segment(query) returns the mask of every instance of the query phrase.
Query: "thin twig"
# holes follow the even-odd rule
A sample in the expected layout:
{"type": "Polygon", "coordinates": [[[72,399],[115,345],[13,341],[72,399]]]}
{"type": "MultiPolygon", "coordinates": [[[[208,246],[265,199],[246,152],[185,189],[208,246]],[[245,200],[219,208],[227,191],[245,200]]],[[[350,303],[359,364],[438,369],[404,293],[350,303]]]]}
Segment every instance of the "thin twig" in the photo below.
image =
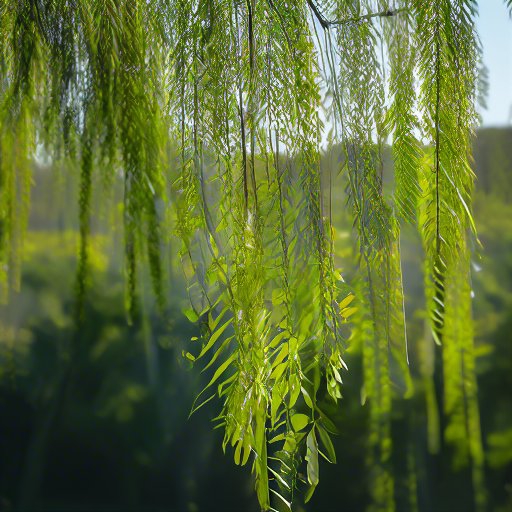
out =
{"type": "Polygon", "coordinates": [[[392,10],[390,9],[374,13],[369,13],[364,15],[338,20],[328,20],[319,10],[313,0],[306,0],[309,6],[323,28],[327,29],[332,26],[337,26],[350,23],[357,23],[370,20],[370,19],[378,17],[390,17],[398,15],[398,14],[407,10],[406,7],[392,10]]]}
{"type": "Polygon", "coordinates": [[[370,13],[358,17],[348,18],[341,20],[335,20],[330,22],[331,25],[341,25],[347,23],[355,23],[369,20],[373,18],[380,17],[392,17],[397,15],[407,10],[407,8],[401,8],[393,10],[388,10],[375,13],[370,13]]]}

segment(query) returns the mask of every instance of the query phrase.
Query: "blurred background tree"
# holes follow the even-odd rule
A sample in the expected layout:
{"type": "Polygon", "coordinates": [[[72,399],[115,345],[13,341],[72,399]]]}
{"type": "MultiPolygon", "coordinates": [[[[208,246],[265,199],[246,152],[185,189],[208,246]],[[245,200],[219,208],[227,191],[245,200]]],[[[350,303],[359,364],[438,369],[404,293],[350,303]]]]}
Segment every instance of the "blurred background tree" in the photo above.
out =
{"type": "MultiPolygon", "coordinates": [[[[55,175],[37,167],[21,291],[1,309],[0,360],[0,487],[1,510],[258,510],[250,476],[221,453],[221,431],[212,429],[207,419],[214,416],[216,407],[211,403],[188,419],[192,401],[206,383],[205,376],[190,370],[190,362],[180,354],[199,332],[180,311],[187,306],[186,288],[178,267],[173,275],[173,296],[164,315],[158,313],[151,293],[145,295],[144,313],[130,327],[126,321],[120,256],[106,257],[111,235],[94,234],[93,241],[91,284],[85,307],[86,322],[78,335],[73,329],[77,226],[69,208],[77,188],[71,174],[57,186],[72,193],[64,202],[61,193],[55,193],[55,175]],[[55,415],[51,431],[41,434],[50,412],[55,415]],[[77,353],[73,355],[72,343],[78,343],[77,353]]],[[[473,262],[473,281],[478,385],[490,510],[506,512],[512,507],[512,346],[510,339],[512,315],[512,166],[506,156],[512,140],[512,129],[480,129],[474,146],[479,189],[475,199],[475,217],[484,249],[473,262]]],[[[391,423],[394,442],[393,469],[398,510],[467,511],[473,508],[467,469],[453,469],[451,453],[445,447],[437,454],[429,453],[427,383],[420,371],[420,354],[411,353],[415,394],[413,398],[396,402],[391,423]]],[[[306,510],[363,510],[370,501],[364,453],[368,434],[368,409],[360,406],[361,358],[357,351],[349,356],[351,378],[347,380],[341,408],[331,411],[340,433],[333,438],[338,455],[337,465],[323,465],[322,483],[306,510]]],[[[420,248],[414,235],[408,231],[403,239],[406,293],[411,310],[423,304],[420,248]]],[[[425,330],[422,315],[410,319],[410,336],[422,337],[425,330]]],[[[435,374],[436,397],[440,398],[440,374],[435,374]]],[[[151,286],[147,275],[142,287],[151,286]]]]}

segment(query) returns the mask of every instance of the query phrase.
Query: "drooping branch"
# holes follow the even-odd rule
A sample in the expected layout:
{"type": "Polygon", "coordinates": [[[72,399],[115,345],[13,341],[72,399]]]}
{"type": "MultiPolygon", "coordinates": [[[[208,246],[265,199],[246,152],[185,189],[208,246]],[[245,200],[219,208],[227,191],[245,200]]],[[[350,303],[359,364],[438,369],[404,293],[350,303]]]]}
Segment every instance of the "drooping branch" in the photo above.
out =
{"type": "Polygon", "coordinates": [[[327,29],[330,27],[353,23],[358,23],[370,20],[374,18],[382,18],[395,16],[407,10],[407,8],[390,9],[373,13],[369,13],[364,15],[346,18],[338,20],[328,20],[323,13],[322,14],[313,0],[307,0],[308,5],[323,28],[327,29]]]}

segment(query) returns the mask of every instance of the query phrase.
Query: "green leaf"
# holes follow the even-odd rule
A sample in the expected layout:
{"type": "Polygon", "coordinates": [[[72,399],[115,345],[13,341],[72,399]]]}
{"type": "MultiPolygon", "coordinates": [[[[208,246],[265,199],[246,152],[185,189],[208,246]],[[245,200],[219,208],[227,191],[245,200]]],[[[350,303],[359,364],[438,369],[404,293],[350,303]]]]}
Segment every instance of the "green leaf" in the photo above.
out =
{"type": "Polygon", "coordinates": [[[220,322],[224,316],[230,309],[228,306],[225,306],[220,312],[214,320],[211,317],[211,315],[209,315],[209,327],[211,332],[213,333],[220,322]]]}
{"type": "Polygon", "coordinates": [[[199,395],[198,396],[194,402],[193,408],[189,414],[189,418],[197,411],[207,403],[211,401],[216,395],[214,392],[213,394],[202,402],[197,406],[195,406],[195,404],[199,395]]]}
{"type": "Polygon", "coordinates": [[[202,370],[202,372],[203,372],[213,365],[220,356],[229,345],[232,340],[233,340],[234,336],[229,336],[231,337],[226,338],[219,348],[217,349],[207,364],[202,370]]]}
{"type": "Polygon", "coordinates": [[[304,414],[298,413],[291,416],[291,420],[292,426],[295,432],[298,432],[302,430],[308,425],[310,420],[308,416],[304,414]]]}
{"type": "Polygon", "coordinates": [[[336,455],[334,447],[331,439],[328,433],[318,422],[315,426],[320,436],[320,439],[327,453],[327,460],[332,463],[336,463],[336,455]]]}
{"type": "Polygon", "coordinates": [[[215,372],[213,376],[205,388],[206,389],[213,385],[219,378],[230,366],[232,362],[236,359],[237,355],[236,353],[233,353],[215,372]]]}
{"type": "Polygon", "coordinates": [[[306,389],[303,387],[302,386],[301,390],[305,401],[307,406],[312,410],[314,409],[314,406],[310,396],[306,389]]]}
{"type": "Polygon", "coordinates": [[[270,489],[270,493],[271,492],[278,497],[285,506],[287,511],[291,512],[292,508],[291,507],[291,502],[289,502],[279,493],[273,489],[270,489]]]}
{"type": "Polygon", "coordinates": [[[191,308],[187,308],[183,310],[184,315],[188,318],[189,321],[193,323],[197,322],[198,318],[199,318],[196,312],[191,308]]]}
{"type": "Polygon", "coordinates": [[[198,359],[199,359],[205,355],[213,346],[218,339],[231,323],[232,322],[232,318],[230,318],[218,329],[211,335],[209,340],[208,342],[203,348],[197,358],[198,359]]]}
{"type": "Polygon", "coordinates": [[[355,298],[355,295],[351,294],[349,294],[339,303],[339,307],[341,311],[342,310],[348,306],[355,298]]]}
{"type": "Polygon", "coordinates": [[[290,378],[289,389],[289,409],[293,408],[299,396],[301,391],[301,387],[300,380],[297,374],[292,374],[290,378]]]}
{"type": "Polygon", "coordinates": [[[274,337],[267,346],[267,348],[273,349],[277,347],[283,338],[287,337],[289,334],[287,330],[283,330],[274,337]]]}
{"type": "Polygon", "coordinates": [[[234,452],[234,461],[236,465],[240,465],[241,459],[241,451],[243,442],[241,440],[237,442],[234,452]]]}
{"type": "Polygon", "coordinates": [[[260,506],[263,510],[267,510],[270,506],[269,491],[267,460],[267,450],[265,422],[266,408],[260,408],[257,409],[255,419],[255,448],[256,454],[254,462],[254,465],[256,473],[256,491],[260,506]]]}
{"type": "Polygon", "coordinates": [[[185,357],[191,361],[193,362],[197,359],[191,353],[184,350],[182,352],[183,357],[185,357]]]}
{"type": "Polygon", "coordinates": [[[284,362],[275,367],[270,375],[269,379],[278,382],[287,368],[289,363],[285,362],[284,362]]]}
{"type": "Polygon", "coordinates": [[[318,450],[318,445],[315,434],[315,430],[311,429],[306,439],[307,447],[306,457],[307,465],[307,472],[309,487],[305,496],[305,503],[307,503],[311,498],[319,482],[319,473],[318,450]]]}
{"type": "Polygon", "coordinates": [[[344,318],[347,319],[358,311],[358,308],[356,307],[351,307],[344,309],[341,313],[344,318]]]}
{"type": "Polygon", "coordinates": [[[288,354],[288,344],[283,344],[277,355],[273,361],[272,365],[274,366],[272,367],[277,367],[284,359],[288,354]]]}

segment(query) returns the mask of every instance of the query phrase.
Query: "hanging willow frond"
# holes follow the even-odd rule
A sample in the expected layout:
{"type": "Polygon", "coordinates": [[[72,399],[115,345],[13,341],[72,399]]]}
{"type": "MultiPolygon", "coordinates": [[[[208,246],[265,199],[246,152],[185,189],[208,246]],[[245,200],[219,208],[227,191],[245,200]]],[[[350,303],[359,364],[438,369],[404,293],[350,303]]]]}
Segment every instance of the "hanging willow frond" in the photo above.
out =
{"type": "Polygon", "coordinates": [[[456,2],[443,1],[419,2],[415,5],[418,23],[417,32],[420,60],[419,68],[422,78],[421,103],[424,113],[424,130],[433,145],[432,167],[426,169],[422,184],[425,194],[420,220],[428,261],[427,294],[430,301],[433,333],[437,343],[443,343],[443,354],[445,409],[448,419],[445,435],[447,441],[454,444],[459,454],[470,451],[473,462],[473,481],[478,508],[483,509],[485,505],[482,477],[482,451],[476,397],[473,393],[475,384],[473,371],[469,370],[471,384],[464,377],[467,368],[474,369],[471,323],[471,305],[469,281],[469,238],[476,233],[470,209],[473,183],[473,173],[470,166],[471,142],[476,122],[477,69],[479,47],[474,24],[477,2],[460,0],[456,2]],[[469,425],[465,436],[460,435],[461,425],[469,425]]]}
{"type": "Polygon", "coordinates": [[[477,501],[482,504],[482,462],[470,324],[469,273],[469,240],[472,235],[470,145],[476,118],[478,45],[474,25],[476,3],[470,0],[401,0],[392,4],[381,0],[168,0],[7,0],[0,4],[0,281],[4,294],[18,286],[23,234],[27,222],[32,158],[38,153],[53,161],[80,163],[77,322],[82,316],[89,274],[88,257],[94,192],[96,186],[122,185],[127,312],[130,319],[137,315],[137,285],[140,265],[147,262],[160,306],[166,304],[161,249],[171,232],[181,239],[179,253],[187,280],[191,306],[186,315],[202,324],[202,338],[184,354],[209,374],[209,383],[193,405],[193,412],[214,398],[223,403],[217,421],[224,429],[224,449],[231,447],[236,464],[251,463],[261,509],[290,508],[299,488],[309,501],[319,482],[319,456],[336,461],[331,435],[336,431],[323,406],[341,399],[346,344],[362,348],[365,394],[369,409],[368,463],[373,509],[394,509],[394,484],[391,471],[391,412],[393,399],[411,394],[400,251],[400,221],[418,223],[425,247],[427,292],[435,340],[444,344],[446,438],[472,461],[477,501]],[[338,258],[334,235],[336,210],[343,208],[342,199],[333,196],[333,172],[324,173],[320,164],[325,139],[340,145],[348,206],[353,220],[357,272],[353,282],[345,284],[337,267],[350,265],[338,258]],[[383,168],[389,138],[394,166],[393,187],[388,191],[383,168]],[[345,329],[348,322],[354,323],[350,342],[345,329]]]}
{"type": "Polygon", "coordinates": [[[404,12],[389,28],[385,33],[390,65],[390,77],[389,81],[390,93],[393,97],[393,101],[387,113],[390,132],[394,135],[392,144],[394,163],[395,193],[394,195],[397,209],[397,215],[405,220],[412,221],[415,217],[421,192],[419,181],[421,150],[419,143],[415,135],[415,130],[418,126],[418,120],[414,111],[416,100],[414,77],[414,69],[416,58],[416,49],[411,37],[411,29],[413,22],[410,12],[404,12]]]}
{"type": "Polygon", "coordinates": [[[477,43],[474,26],[475,3],[471,1],[462,2],[435,1],[430,4],[423,2],[417,4],[418,17],[417,36],[420,55],[419,70],[422,76],[421,106],[424,112],[424,132],[433,144],[433,168],[425,175],[425,189],[423,228],[426,250],[430,260],[433,279],[432,312],[434,334],[440,343],[444,321],[445,276],[461,250],[465,248],[467,231],[475,228],[470,211],[473,176],[469,161],[471,137],[476,123],[475,104],[477,43]]]}

